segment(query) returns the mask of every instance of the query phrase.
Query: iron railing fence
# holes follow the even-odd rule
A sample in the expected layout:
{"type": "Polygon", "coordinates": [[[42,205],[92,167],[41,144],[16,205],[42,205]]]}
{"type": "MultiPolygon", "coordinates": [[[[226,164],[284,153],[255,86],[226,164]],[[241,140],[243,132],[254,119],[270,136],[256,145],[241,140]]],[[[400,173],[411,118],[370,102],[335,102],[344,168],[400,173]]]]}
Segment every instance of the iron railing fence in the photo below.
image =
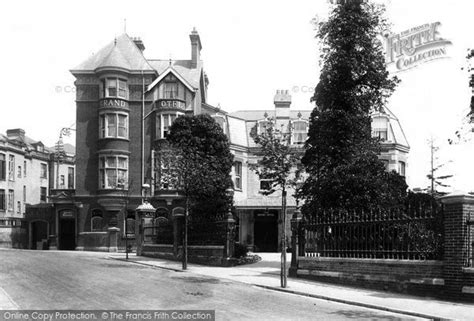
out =
{"type": "Polygon", "coordinates": [[[370,210],[331,210],[321,211],[307,218],[304,227],[304,239],[305,257],[337,257],[375,259],[426,260],[437,260],[442,259],[443,232],[442,209],[434,204],[426,204],[417,206],[406,206],[395,208],[381,208],[370,210]]]}
{"type": "Polygon", "coordinates": [[[173,222],[166,218],[162,217],[158,217],[150,223],[144,224],[143,231],[144,239],[144,243],[149,244],[173,244],[174,239],[174,235],[173,222]]]}
{"type": "MultiPolygon", "coordinates": [[[[208,217],[202,218],[189,216],[188,223],[188,245],[224,245],[226,241],[227,224],[224,220],[223,214],[218,216],[208,217]]],[[[180,233],[177,240],[180,245],[182,241],[182,234],[184,230],[182,224],[184,223],[180,220],[176,231],[174,230],[173,221],[162,217],[158,217],[151,222],[143,224],[143,240],[145,244],[173,244],[174,240],[174,233],[180,233]]]]}

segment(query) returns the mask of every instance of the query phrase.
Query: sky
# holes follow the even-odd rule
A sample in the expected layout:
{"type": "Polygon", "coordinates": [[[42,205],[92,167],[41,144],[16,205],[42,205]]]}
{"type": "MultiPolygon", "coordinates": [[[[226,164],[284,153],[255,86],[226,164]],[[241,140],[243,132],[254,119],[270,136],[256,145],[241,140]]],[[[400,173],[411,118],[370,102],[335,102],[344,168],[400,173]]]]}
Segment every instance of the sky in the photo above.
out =
{"type": "MultiPolygon", "coordinates": [[[[292,96],[292,109],[312,109],[310,98],[319,78],[318,45],[311,20],[316,17],[321,20],[326,20],[330,6],[327,0],[225,1],[197,0],[149,1],[4,1],[0,6],[1,65],[0,90],[2,101],[0,121],[0,134],[11,128],[24,128],[27,136],[53,147],[61,128],[75,124],[75,104],[74,79],[69,71],[125,31],[131,36],[141,37],[146,47],[145,57],[157,59],[191,59],[189,33],[195,27],[199,32],[203,48],[201,54],[210,82],[208,93],[209,103],[230,111],[273,108],[273,97],[277,89],[289,89],[292,96]]],[[[468,85],[465,56],[468,48],[474,48],[474,36],[469,33],[474,5],[473,0],[454,0],[450,2],[435,0],[376,0],[387,5],[387,17],[392,24],[392,32],[396,33],[428,23],[441,22],[440,33],[442,37],[451,41],[447,54],[449,58],[430,62],[397,74],[401,81],[388,106],[400,121],[411,147],[407,169],[408,181],[411,188],[428,186],[429,182],[426,177],[430,169],[430,150],[428,141],[432,136],[440,150],[436,151],[437,164],[446,164],[439,173],[455,175],[447,182],[452,186],[444,190],[474,191],[474,172],[471,164],[474,159],[474,139],[465,120],[469,107],[471,91],[468,85]],[[448,144],[448,138],[454,138],[457,130],[463,131],[462,139],[455,144],[448,144]]],[[[64,141],[75,144],[73,135],[64,141]]]]}

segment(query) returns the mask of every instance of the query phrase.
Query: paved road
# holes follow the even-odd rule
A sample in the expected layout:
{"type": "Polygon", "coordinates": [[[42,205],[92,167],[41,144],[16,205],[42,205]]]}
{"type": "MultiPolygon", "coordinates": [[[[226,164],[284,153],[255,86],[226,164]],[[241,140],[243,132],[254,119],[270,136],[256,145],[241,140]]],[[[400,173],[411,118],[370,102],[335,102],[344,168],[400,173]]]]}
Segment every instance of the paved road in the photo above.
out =
{"type": "Polygon", "coordinates": [[[363,319],[386,320],[413,319],[406,316],[347,305],[267,290],[236,282],[193,274],[159,269],[108,259],[105,253],[13,250],[0,250],[0,296],[7,294],[20,309],[204,309],[216,310],[216,320],[359,320],[363,319]]]}

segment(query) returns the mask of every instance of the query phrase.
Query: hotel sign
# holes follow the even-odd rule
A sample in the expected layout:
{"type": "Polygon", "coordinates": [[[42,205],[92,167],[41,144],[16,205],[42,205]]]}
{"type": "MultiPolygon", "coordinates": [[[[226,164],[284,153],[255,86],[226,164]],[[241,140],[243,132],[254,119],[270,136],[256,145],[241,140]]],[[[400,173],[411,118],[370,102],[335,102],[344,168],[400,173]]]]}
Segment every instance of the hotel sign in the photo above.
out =
{"type": "Polygon", "coordinates": [[[441,24],[439,21],[434,23],[426,24],[412,28],[398,34],[385,34],[386,54],[386,59],[387,67],[390,71],[399,72],[407,70],[436,59],[447,58],[447,51],[446,46],[452,44],[451,41],[441,38],[438,29],[441,24]]]}
{"type": "Polygon", "coordinates": [[[129,106],[128,102],[121,99],[109,98],[105,98],[100,101],[100,107],[109,107],[124,108],[128,108],[129,106]]]}
{"type": "Polygon", "coordinates": [[[158,104],[157,104],[160,109],[167,109],[171,108],[176,109],[185,109],[185,102],[178,100],[163,99],[158,101],[158,104]]]}

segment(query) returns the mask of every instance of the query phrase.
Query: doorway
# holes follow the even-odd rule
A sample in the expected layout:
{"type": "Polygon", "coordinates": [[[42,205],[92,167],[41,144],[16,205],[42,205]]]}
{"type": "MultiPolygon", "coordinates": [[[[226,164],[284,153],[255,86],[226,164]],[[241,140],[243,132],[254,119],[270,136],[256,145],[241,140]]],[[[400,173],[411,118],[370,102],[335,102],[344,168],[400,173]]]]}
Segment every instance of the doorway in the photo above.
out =
{"type": "Polygon", "coordinates": [[[59,250],[75,250],[76,232],[76,222],[73,211],[62,211],[59,216],[59,250]]]}
{"type": "Polygon", "coordinates": [[[277,252],[278,246],[278,210],[256,210],[254,213],[255,220],[254,225],[254,244],[256,252],[277,252]]]}
{"type": "Polygon", "coordinates": [[[35,221],[31,223],[31,249],[41,250],[46,249],[48,237],[48,223],[44,221],[35,221]]]}

